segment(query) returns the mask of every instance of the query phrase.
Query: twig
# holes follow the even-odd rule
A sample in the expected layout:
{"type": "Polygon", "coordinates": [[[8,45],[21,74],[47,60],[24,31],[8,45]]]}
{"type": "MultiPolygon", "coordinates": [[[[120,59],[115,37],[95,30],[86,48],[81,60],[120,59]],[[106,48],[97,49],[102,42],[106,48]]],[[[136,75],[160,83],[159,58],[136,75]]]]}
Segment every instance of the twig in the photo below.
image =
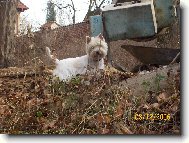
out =
{"type": "Polygon", "coordinates": [[[133,134],[132,130],[131,132],[129,128],[125,126],[123,122],[118,123],[114,124],[115,129],[116,127],[116,132],[120,134],[133,134]]]}
{"type": "Polygon", "coordinates": [[[180,52],[179,52],[169,65],[176,63],[175,62],[178,58],[180,56],[180,52]]]}
{"type": "Polygon", "coordinates": [[[83,122],[85,122],[86,117],[85,119],[85,117],[89,111],[88,111],[98,100],[99,99],[95,100],[87,110],[83,115],[82,120],[77,127],[78,128],[75,128],[72,132],[72,134],[76,131],[83,122]]]}

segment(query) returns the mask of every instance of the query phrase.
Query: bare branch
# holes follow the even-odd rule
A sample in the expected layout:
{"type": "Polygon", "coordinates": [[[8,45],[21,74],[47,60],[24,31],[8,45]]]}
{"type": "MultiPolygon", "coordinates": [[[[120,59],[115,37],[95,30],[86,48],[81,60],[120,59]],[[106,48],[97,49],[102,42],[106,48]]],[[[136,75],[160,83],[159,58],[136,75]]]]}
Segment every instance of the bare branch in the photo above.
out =
{"type": "Polygon", "coordinates": [[[76,10],[73,0],[71,0],[71,4],[67,4],[66,6],[61,6],[56,3],[53,2],[53,3],[58,9],[63,10],[61,9],[71,8],[73,11],[73,17],[72,15],[73,24],[75,24],[76,14],[76,10]]]}
{"type": "Polygon", "coordinates": [[[95,5],[97,9],[98,7],[96,0],[93,0],[93,1],[95,5]]]}
{"type": "Polygon", "coordinates": [[[58,9],[62,9],[70,7],[73,9],[74,7],[72,5],[68,4],[65,6],[60,7],[58,4],[54,3],[53,3],[58,9]]]}
{"type": "Polygon", "coordinates": [[[72,4],[73,11],[74,9],[75,11],[75,7],[73,1],[74,0],[71,0],[72,4]]]}
{"type": "Polygon", "coordinates": [[[76,10],[74,5],[73,0],[71,0],[72,4],[72,8],[74,12],[72,19],[73,19],[73,24],[75,24],[75,20],[76,10]]]}
{"type": "Polygon", "coordinates": [[[104,0],[102,0],[102,1],[99,6],[98,8],[101,8],[102,4],[106,1],[104,0]]]}

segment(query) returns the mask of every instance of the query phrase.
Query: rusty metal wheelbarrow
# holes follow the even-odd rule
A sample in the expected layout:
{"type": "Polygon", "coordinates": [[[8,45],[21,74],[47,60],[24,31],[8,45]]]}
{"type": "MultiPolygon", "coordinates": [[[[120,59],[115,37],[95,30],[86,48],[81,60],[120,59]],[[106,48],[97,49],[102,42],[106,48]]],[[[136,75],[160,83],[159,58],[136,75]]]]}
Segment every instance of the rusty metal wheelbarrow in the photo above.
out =
{"type": "MultiPolygon", "coordinates": [[[[122,45],[121,48],[125,49],[127,51],[141,62],[144,64],[153,64],[162,65],[166,65],[170,64],[173,60],[178,54],[180,51],[180,49],[161,48],[147,47],[136,46],[130,45],[122,45]]],[[[180,60],[179,56],[178,58],[177,56],[177,61],[175,62],[179,62],[180,60]]]]}

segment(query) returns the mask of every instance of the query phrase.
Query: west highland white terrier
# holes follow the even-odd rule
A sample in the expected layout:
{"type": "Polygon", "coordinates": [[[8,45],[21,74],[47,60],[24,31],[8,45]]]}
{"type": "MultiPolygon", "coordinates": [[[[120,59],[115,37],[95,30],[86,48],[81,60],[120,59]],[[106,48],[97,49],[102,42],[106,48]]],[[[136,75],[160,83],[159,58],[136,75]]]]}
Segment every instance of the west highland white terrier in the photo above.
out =
{"type": "Polygon", "coordinates": [[[69,58],[61,60],[58,59],[54,57],[51,53],[50,49],[47,46],[46,49],[47,54],[55,64],[55,68],[53,71],[53,76],[55,76],[59,77],[59,79],[64,81],[68,81],[73,77],[74,77],[79,74],[80,75],[86,74],[87,71],[92,72],[94,72],[100,69],[104,69],[104,58],[106,57],[108,49],[108,46],[102,34],[99,34],[99,35],[95,37],[91,37],[87,36],[86,39],[86,52],[87,54],[83,56],[74,58],[69,58]]]}

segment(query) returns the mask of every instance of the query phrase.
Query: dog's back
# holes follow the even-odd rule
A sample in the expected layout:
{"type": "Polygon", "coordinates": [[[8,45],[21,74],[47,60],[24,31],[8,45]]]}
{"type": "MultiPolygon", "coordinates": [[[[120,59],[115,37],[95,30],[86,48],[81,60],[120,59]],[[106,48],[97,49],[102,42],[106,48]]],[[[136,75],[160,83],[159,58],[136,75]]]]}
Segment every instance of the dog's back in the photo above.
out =
{"type": "Polygon", "coordinates": [[[68,80],[75,76],[79,74],[85,74],[87,70],[88,60],[88,56],[86,55],[83,56],[74,58],[69,58],[57,61],[56,63],[56,67],[53,72],[54,77],[55,76],[57,76],[61,79],[59,80],[68,80]]]}

